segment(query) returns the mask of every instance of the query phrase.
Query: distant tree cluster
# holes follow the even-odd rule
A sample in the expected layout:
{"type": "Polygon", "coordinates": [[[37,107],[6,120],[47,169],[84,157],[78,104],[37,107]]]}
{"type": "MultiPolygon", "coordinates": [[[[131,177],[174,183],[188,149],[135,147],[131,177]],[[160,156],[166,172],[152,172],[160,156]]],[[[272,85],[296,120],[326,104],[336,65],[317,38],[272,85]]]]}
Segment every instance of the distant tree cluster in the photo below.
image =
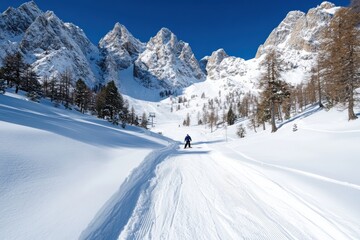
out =
{"type": "Polygon", "coordinates": [[[161,90],[159,94],[161,98],[170,97],[168,96],[174,95],[174,92],[170,90],[163,90],[162,92],[161,90]]]}
{"type": "Polygon", "coordinates": [[[115,124],[121,123],[124,128],[127,122],[134,125],[139,125],[139,117],[136,116],[134,107],[130,111],[127,103],[119,92],[114,81],[110,81],[106,86],[98,85],[91,89],[88,87],[83,79],[78,79],[75,83],[71,71],[67,69],[56,77],[50,77],[44,76],[40,84],[39,78],[29,65],[25,63],[20,52],[12,54],[8,54],[3,61],[3,67],[0,68],[0,74],[1,88],[10,88],[15,87],[15,93],[21,90],[27,93],[28,98],[34,101],[39,101],[41,97],[47,98],[57,106],[62,105],[66,108],[76,107],[81,113],[90,112],[115,124]]]}
{"type": "Polygon", "coordinates": [[[38,80],[38,77],[34,71],[32,71],[30,65],[26,64],[23,59],[22,55],[18,52],[6,55],[3,61],[3,66],[0,71],[0,78],[5,80],[8,87],[12,87],[15,86],[15,92],[18,93],[19,89],[29,92],[40,93],[41,91],[41,86],[38,80]]]}

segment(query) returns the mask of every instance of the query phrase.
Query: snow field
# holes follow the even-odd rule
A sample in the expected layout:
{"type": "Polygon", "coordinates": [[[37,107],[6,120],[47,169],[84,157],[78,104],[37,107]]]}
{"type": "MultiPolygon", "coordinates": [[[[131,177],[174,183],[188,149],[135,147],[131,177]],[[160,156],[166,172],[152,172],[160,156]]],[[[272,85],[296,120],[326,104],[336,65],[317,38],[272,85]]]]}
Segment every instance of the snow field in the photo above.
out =
{"type": "MultiPolygon", "coordinates": [[[[211,133],[209,128],[193,124],[189,127],[182,127],[183,112],[170,113],[171,101],[142,103],[144,107],[156,114],[156,123],[151,132],[129,126],[124,130],[99,119],[72,111],[55,108],[46,102],[40,104],[27,101],[19,96],[8,93],[0,97],[0,239],[7,239],[331,239],[360,239],[360,206],[360,179],[357,173],[358,165],[359,121],[348,122],[344,113],[335,109],[328,112],[311,110],[283,124],[276,134],[260,130],[255,134],[250,129],[244,139],[236,138],[236,126],[216,129],[211,133]],[[193,140],[191,149],[183,149],[183,139],[188,132],[193,140]],[[296,123],[299,129],[294,133],[291,128],[296,123]],[[164,136],[153,133],[162,132],[164,136]]],[[[142,101],[132,100],[138,105],[142,101]]]]}

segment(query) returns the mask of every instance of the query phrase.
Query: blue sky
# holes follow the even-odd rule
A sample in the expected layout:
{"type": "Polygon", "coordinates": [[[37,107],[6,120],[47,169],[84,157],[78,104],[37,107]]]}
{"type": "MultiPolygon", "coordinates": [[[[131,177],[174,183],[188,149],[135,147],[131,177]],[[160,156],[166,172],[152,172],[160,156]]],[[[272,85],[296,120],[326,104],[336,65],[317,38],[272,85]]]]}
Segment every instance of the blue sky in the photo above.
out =
{"type": "MultiPolygon", "coordinates": [[[[126,26],[134,36],[145,43],[163,27],[167,27],[180,39],[189,43],[195,55],[199,59],[220,48],[224,48],[229,55],[248,59],[253,58],[259,45],[263,43],[271,32],[284,18],[290,10],[300,10],[306,12],[311,8],[321,4],[322,0],[265,0],[251,1],[229,0],[183,0],[179,1],[171,0],[103,0],[99,1],[79,0],[64,0],[60,1],[36,0],[35,2],[42,11],[53,10],[57,16],[65,22],[71,22],[83,29],[90,40],[96,45],[102,37],[112,29],[117,21],[126,26]]],[[[5,11],[8,6],[17,7],[27,1],[15,0],[1,0],[0,5],[0,12],[5,11]]],[[[333,3],[339,6],[348,6],[350,0],[334,0],[333,3]]]]}

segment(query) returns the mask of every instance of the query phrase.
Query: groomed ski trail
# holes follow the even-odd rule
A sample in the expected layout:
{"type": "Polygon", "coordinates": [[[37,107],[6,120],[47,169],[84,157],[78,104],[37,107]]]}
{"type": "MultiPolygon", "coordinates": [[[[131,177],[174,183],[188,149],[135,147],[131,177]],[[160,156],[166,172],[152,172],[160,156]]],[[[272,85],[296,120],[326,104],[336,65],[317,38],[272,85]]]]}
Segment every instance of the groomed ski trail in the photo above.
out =
{"type": "Polygon", "coordinates": [[[115,193],[109,201],[105,204],[85,230],[84,230],[78,239],[117,239],[119,235],[131,216],[138,200],[142,193],[149,188],[149,180],[154,177],[155,169],[159,163],[166,159],[168,155],[176,151],[177,143],[169,143],[169,145],[162,149],[151,152],[143,161],[131,174],[120,187],[117,193],[115,193]]]}
{"type": "Polygon", "coordinates": [[[261,167],[251,166],[240,161],[229,158],[209,147],[210,144],[203,143],[186,150],[180,149],[176,151],[173,145],[162,151],[153,153],[129,178],[123,185],[118,192],[108,203],[83,233],[81,239],[202,239],[206,240],[217,239],[355,239],[360,238],[357,224],[339,217],[315,204],[307,201],[298,194],[280,185],[269,178],[261,171],[261,167]]]}

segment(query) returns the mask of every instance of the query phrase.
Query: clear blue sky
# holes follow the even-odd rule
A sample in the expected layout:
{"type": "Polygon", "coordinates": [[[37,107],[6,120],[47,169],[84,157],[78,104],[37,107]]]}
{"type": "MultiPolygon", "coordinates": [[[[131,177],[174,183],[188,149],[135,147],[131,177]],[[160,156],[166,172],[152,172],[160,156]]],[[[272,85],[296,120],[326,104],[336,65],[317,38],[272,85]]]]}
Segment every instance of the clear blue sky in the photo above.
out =
{"type": "MultiPolygon", "coordinates": [[[[35,2],[42,11],[53,10],[57,16],[65,22],[71,22],[83,29],[90,40],[96,45],[102,37],[112,29],[116,22],[125,25],[132,34],[145,43],[163,27],[169,28],[179,39],[189,43],[195,55],[199,59],[220,48],[224,48],[229,55],[249,59],[254,57],[258,46],[264,42],[270,33],[284,18],[290,10],[300,10],[306,12],[311,8],[321,4],[322,0],[260,0],[256,1],[224,0],[128,0],[98,0],[94,1],[88,0],[36,0],[35,2]]],[[[9,6],[17,7],[27,1],[15,0],[0,0],[0,9],[2,13],[9,6]]],[[[330,1],[339,6],[349,6],[349,0],[335,0],[330,1]]]]}

